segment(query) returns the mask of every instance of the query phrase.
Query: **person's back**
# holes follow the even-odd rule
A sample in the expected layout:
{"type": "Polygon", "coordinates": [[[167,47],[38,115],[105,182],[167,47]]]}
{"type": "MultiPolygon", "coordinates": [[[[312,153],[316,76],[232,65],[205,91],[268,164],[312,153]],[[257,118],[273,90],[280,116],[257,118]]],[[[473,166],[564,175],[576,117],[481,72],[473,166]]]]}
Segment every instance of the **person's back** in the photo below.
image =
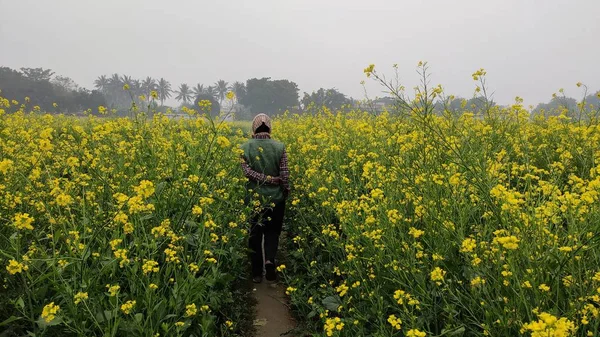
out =
{"type": "Polygon", "coordinates": [[[247,187],[249,191],[255,192],[263,197],[261,208],[252,216],[250,233],[249,246],[251,251],[252,275],[254,283],[262,281],[263,262],[267,280],[276,281],[275,258],[278,246],[279,236],[282,229],[285,206],[285,201],[289,192],[289,173],[285,148],[284,144],[271,139],[271,120],[266,114],[259,114],[254,118],[252,127],[253,135],[251,139],[244,143],[241,147],[243,151],[241,165],[244,173],[248,180],[247,187]],[[262,246],[263,234],[264,236],[264,252],[265,260],[263,261],[262,246]]]}
{"type": "MultiPolygon", "coordinates": [[[[280,177],[280,165],[284,150],[285,149],[283,143],[267,138],[253,138],[242,145],[244,159],[251,169],[255,171],[263,174],[269,177],[280,177]]],[[[261,195],[268,197],[271,201],[276,202],[283,200],[283,186],[271,184],[251,179],[250,178],[247,184],[248,189],[255,191],[261,195]]]]}

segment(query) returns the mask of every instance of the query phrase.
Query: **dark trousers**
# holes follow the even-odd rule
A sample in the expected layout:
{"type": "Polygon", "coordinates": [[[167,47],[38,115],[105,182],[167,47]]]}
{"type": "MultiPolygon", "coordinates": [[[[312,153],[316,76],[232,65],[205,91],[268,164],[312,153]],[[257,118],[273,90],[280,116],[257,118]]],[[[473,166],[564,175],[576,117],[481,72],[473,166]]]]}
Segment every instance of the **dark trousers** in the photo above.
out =
{"type": "Polygon", "coordinates": [[[252,276],[261,276],[263,271],[262,239],[264,235],[264,245],[265,261],[269,261],[275,264],[275,259],[278,247],[279,239],[282,229],[285,206],[285,202],[282,201],[275,204],[273,208],[266,208],[252,216],[250,223],[251,227],[249,241],[252,269],[252,276]]]}

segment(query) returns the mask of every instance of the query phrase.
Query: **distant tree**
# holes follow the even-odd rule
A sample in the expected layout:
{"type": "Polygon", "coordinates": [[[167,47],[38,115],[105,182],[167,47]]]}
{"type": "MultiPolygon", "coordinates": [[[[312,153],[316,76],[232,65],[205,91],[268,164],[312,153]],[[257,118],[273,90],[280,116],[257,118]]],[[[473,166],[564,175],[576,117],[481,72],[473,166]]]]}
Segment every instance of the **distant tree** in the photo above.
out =
{"type": "Polygon", "coordinates": [[[205,93],[209,95],[210,95],[216,99],[218,96],[217,90],[216,87],[212,86],[208,86],[205,90],[205,93]]]}
{"type": "Polygon", "coordinates": [[[113,73],[109,79],[109,84],[111,87],[111,89],[115,87],[122,87],[122,83],[120,75],[116,73],[113,73]]]}
{"type": "Polygon", "coordinates": [[[109,79],[109,90],[111,95],[116,95],[116,94],[121,92],[122,90],[123,83],[120,76],[116,73],[113,73],[109,79]]]}
{"type": "Polygon", "coordinates": [[[64,76],[56,76],[51,83],[48,79],[49,72],[37,72],[43,75],[31,75],[35,72],[29,72],[28,76],[21,72],[5,67],[0,67],[0,89],[3,97],[24,103],[25,96],[29,98],[29,102],[27,104],[30,108],[34,106],[39,106],[43,111],[52,112],[56,111],[52,104],[57,102],[60,112],[75,113],[90,109],[96,109],[98,105],[106,105],[104,97],[100,91],[95,90],[91,92],[78,86],[72,79],[64,76]]]}
{"type": "Polygon", "coordinates": [[[142,83],[141,81],[137,79],[133,79],[130,84],[130,89],[133,98],[137,104],[142,104],[140,97],[140,96],[144,95],[144,92],[142,88],[142,83]]]}
{"type": "Polygon", "coordinates": [[[133,78],[131,76],[123,75],[120,81],[122,85],[124,85],[126,84],[130,86],[130,88],[133,82],[133,78]]]}
{"type": "Polygon", "coordinates": [[[201,84],[197,84],[196,86],[192,88],[192,93],[194,97],[194,99],[200,95],[205,93],[205,89],[203,85],[201,84]]]}
{"type": "Polygon", "coordinates": [[[325,89],[321,88],[316,91],[314,91],[310,94],[305,92],[301,102],[305,110],[312,102],[318,108],[325,106],[329,109],[334,110],[340,109],[343,105],[348,104],[352,101],[346,97],[346,96],[335,89],[325,89]]]}
{"type": "Polygon", "coordinates": [[[64,76],[57,75],[52,79],[51,83],[58,88],[63,90],[67,92],[74,91],[78,89],[78,86],[71,78],[64,76]]]}
{"type": "Polygon", "coordinates": [[[84,88],[80,88],[76,91],[73,91],[73,100],[75,111],[84,111],[90,109],[95,113],[97,113],[97,106],[106,106],[106,101],[104,95],[98,90],[89,90],[84,88]]]}
{"type": "Polygon", "coordinates": [[[103,92],[105,96],[107,102],[111,108],[122,108],[127,106],[131,103],[128,95],[123,91],[123,87],[124,83],[121,76],[115,72],[108,78],[106,88],[103,92]]]}
{"type": "Polygon", "coordinates": [[[179,90],[174,92],[178,95],[174,98],[180,101],[181,101],[185,104],[186,104],[193,99],[193,95],[188,85],[184,83],[185,84],[181,84],[179,90]]]}
{"type": "MultiPolygon", "coordinates": [[[[220,113],[221,107],[219,103],[214,96],[206,93],[202,93],[195,98],[194,103],[194,109],[197,110],[201,107],[199,107],[199,102],[205,100],[207,100],[211,102],[211,107],[210,114],[213,118],[214,117],[218,116],[220,113]]],[[[206,113],[206,111],[199,111],[202,113],[206,113]]]]}
{"type": "Polygon", "coordinates": [[[143,80],[141,85],[143,93],[146,97],[150,97],[151,93],[151,91],[156,90],[157,87],[156,80],[150,77],[145,77],[147,78],[143,80]]]}
{"type": "Polygon", "coordinates": [[[236,97],[240,97],[245,95],[246,93],[246,88],[245,83],[237,81],[232,84],[231,89],[234,93],[236,97]]]}
{"type": "Polygon", "coordinates": [[[164,101],[172,96],[172,92],[171,85],[168,81],[163,78],[161,78],[158,82],[157,88],[159,100],[161,101],[161,105],[164,105],[164,101]]]}
{"type": "Polygon", "coordinates": [[[262,79],[253,78],[246,81],[246,92],[238,97],[239,103],[249,108],[252,113],[263,112],[272,115],[299,104],[298,97],[298,87],[296,83],[286,80],[276,80],[274,81],[269,78],[260,78],[262,79]]]}
{"type": "Polygon", "coordinates": [[[38,68],[20,68],[21,71],[24,77],[33,81],[50,81],[51,77],[55,74],[52,70],[48,69],[38,68]]]}
{"type": "Polygon", "coordinates": [[[451,96],[446,98],[443,100],[437,100],[434,104],[434,113],[438,115],[442,115],[446,113],[449,113],[453,115],[460,115],[463,111],[466,106],[468,101],[464,98],[451,96]]]}
{"type": "Polygon", "coordinates": [[[142,83],[139,79],[135,79],[133,80],[132,80],[130,85],[131,85],[132,90],[137,94],[142,94],[142,83]]]}
{"type": "Polygon", "coordinates": [[[105,94],[108,91],[109,87],[109,80],[105,75],[101,75],[103,76],[99,76],[94,82],[94,85],[96,89],[98,89],[101,93],[105,94]]]}
{"type": "Polygon", "coordinates": [[[219,100],[221,104],[225,98],[227,93],[229,90],[229,86],[227,82],[223,80],[220,80],[215,83],[216,93],[219,100]]]}
{"type": "Polygon", "coordinates": [[[46,79],[42,80],[34,80],[30,77],[25,76],[24,73],[12,69],[7,67],[0,67],[0,90],[2,91],[1,96],[10,100],[16,100],[22,103],[26,96],[30,98],[30,104],[34,106],[39,106],[44,110],[49,111],[53,111],[52,103],[56,102],[56,97],[53,85],[46,79]]]}
{"type": "MultiPolygon", "coordinates": [[[[465,108],[467,111],[472,112],[476,114],[481,114],[487,112],[486,110],[487,104],[486,99],[483,97],[474,97],[466,101],[467,102],[465,108]]],[[[496,105],[496,103],[492,101],[489,107],[492,107],[496,105]]]]}
{"type": "Polygon", "coordinates": [[[451,96],[443,100],[436,101],[433,106],[433,113],[438,115],[447,114],[451,114],[457,116],[459,116],[466,112],[477,114],[484,114],[488,108],[496,106],[496,102],[492,101],[488,103],[485,98],[481,96],[477,96],[470,99],[466,99],[461,97],[455,97],[451,96]]]}
{"type": "Polygon", "coordinates": [[[600,91],[593,94],[586,96],[584,103],[583,109],[583,113],[586,119],[593,119],[597,121],[600,116],[600,91]]]}
{"type": "Polygon", "coordinates": [[[596,111],[600,109],[600,91],[596,92],[596,93],[586,96],[585,101],[585,108],[589,110],[594,110],[596,111]]]}
{"type": "Polygon", "coordinates": [[[547,103],[541,103],[536,106],[532,111],[532,115],[542,114],[547,117],[550,116],[557,116],[564,112],[569,116],[572,116],[577,109],[577,100],[573,98],[564,96],[555,96],[547,103]]]}

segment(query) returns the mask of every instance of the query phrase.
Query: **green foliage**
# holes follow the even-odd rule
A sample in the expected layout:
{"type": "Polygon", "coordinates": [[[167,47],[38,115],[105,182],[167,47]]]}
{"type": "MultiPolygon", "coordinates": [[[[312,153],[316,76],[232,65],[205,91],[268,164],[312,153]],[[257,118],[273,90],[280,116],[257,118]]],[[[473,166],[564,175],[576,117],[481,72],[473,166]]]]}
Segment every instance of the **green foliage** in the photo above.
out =
{"type": "Polygon", "coordinates": [[[312,102],[314,107],[319,108],[326,107],[331,110],[335,110],[340,109],[343,105],[350,104],[351,100],[346,97],[346,96],[335,89],[325,89],[321,88],[316,91],[314,91],[310,94],[305,92],[301,102],[305,110],[308,109],[312,102]]]}
{"type": "Polygon", "coordinates": [[[39,106],[41,110],[52,112],[77,113],[84,111],[88,109],[96,110],[98,106],[107,104],[101,92],[94,90],[91,91],[83,88],[79,88],[73,80],[67,77],[57,76],[50,82],[50,78],[54,73],[49,70],[44,70],[40,68],[33,69],[29,68],[22,68],[23,72],[16,71],[6,67],[0,67],[0,85],[1,95],[8,99],[28,104],[32,107],[39,106]],[[55,109],[53,102],[59,104],[55,109]],[[26,97],[29,97],[29,102],[25,102],[26,97]]]}
{"type": "Polygon", "coordinates": [[[438,100],[434,105],[434,112],[439,115],[442,115],[446,113],[457,116],[463,113],[467,112],[479,115],[484,113],[488,107],[496,106],[496,103],[492,101],[487,101],[484,97],[480,96],[476,96],[469,99],[458,97],[450,97],[443,100],[438,100]]]}
{"type": "Polygon", "coordinates": [[[3,195],[22,196],[27,202],[16,204],[4,197],[0,199],[0,273],[0,336],[155,336],[241,336],[248,330],[248,310],[240,310],[239,304],[248,300],[248,290],[243,287],[246,266],[244,222],[252,211],[238,203],[246,194],[244,184],[231,183],[230,177],[240,176],[238,157],[232,150],[245,140],[225,125],[216,125],[212,120],[203,118],[175,121],[157,117],[152,120],[81,118],[62,116],[42,116],[25,113],[0,115],[0,183],[3,195]],[[25,212],[31,220],[31,230],[18,225],[19,216],[25,212]],[[22,262],[22,270],[6,268],[10,260],[22,262]],[[44,316],[45,307],[55,307],[55,317],[44,316]],[[106,285],[119,286],[112,295],[106,285]],[[124,306],[128,301],[136,301],[130,308],[124,306]],[[46,143],[43,152],[38,147],[38,143],[46,143]],[[148,270],[147,261],[154,262],[148,270]]]}
{"type": "Polygon", "coordinates": [[[576,99],[569,97],[565,97],[555,96],[547,103],[542,103],[538,104],[534,110],[532,111],[534,115],[540,114],[544,114],[546,116],[556,116],[560,115],[562,111],[575,111],[577,108],[577,103],[576,99]]]}
{"type": "Polygon", "coordinates": [[[211,95],[207,93],[203,93],[203,94],[198,95],[194,101],[194,104],[193,109],[197,110],[198,112],[199,106],[199,102],[205,100],[207,100],[211,102],[211,106],[210,115],[214,117],[218,116],[220,113],[221,108],[220,104],[213,95],[211,95]]]}
{"type": "Polygon", "coordinates": [[[299,105],[298,87],[297,84],[288,80],[273,80],[266,77],[259,79],[255,78],[247,80],[245,88],[245,92],[238,94],[238,101],[245,106],[249,107],[250,111],[254,114],[262,112],[272,115],[282,112],[289,108],[299,105]]]}
{"type": "Polygon", "coordinates": [[[178,95],[174,98],[186,104],[190,101],[192,100],[193,95],[192,91],[188,85],[184,83],[182,85],[181,83],[179,90],[175,92],[178,95]]]}
{"type": "Polygon", "coordinates": [[[229,86],[227,82],[223,80],[219,80],[216,84],[215,82],[215,88],[216,94],[218,98],[221,103],[225,99],[226,95],[229,90],[229,86]]]}
{"type": "Polygon", "coordinates": [[[55,73],[49,69],[37,68],[22,68],[20,69],[24,77],[31,80],[36,82],[45,81],[49,81],[55,73]]]}
{"type": "Polygon", "coordinates": [[[169,81],[168,81],[163,78],[161,78],[158,82],[157,86],[158,96],[159,100],[161,101],[161,105],[164,105],[164,100],[165,100],[171,97],[172,95],[173,90],[171,89],[171,85],[169,81]]]}

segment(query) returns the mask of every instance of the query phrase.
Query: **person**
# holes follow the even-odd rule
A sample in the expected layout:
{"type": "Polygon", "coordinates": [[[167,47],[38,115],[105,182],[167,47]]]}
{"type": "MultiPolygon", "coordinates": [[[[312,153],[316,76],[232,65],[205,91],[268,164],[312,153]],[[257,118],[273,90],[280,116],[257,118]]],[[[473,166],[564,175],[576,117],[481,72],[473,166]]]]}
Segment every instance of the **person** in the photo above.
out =
{"type": "Polygon", "coordinates": [[[250,230],[249,241],[250,257],[252,268],[252,280],[256,283],[262,283],[263,267],[267,281],[274,282],[277,278],[275,260],[279,242],[279,237],[282,230],[285,207],[285,203],[290,191],[288,162],[284,143],[271,139],[271,119],[265,114],[261,113],[255,116],[252,123],[253,137],[240,146],[243,151],[241,164],[244,174],[248,179],[247,186],[248,190],[259,195],[261,200],[261,206],[253,215],[250,220],[250,230]],[[262,246],[264,236],[264,266],[263,261],[262,246]]]}

